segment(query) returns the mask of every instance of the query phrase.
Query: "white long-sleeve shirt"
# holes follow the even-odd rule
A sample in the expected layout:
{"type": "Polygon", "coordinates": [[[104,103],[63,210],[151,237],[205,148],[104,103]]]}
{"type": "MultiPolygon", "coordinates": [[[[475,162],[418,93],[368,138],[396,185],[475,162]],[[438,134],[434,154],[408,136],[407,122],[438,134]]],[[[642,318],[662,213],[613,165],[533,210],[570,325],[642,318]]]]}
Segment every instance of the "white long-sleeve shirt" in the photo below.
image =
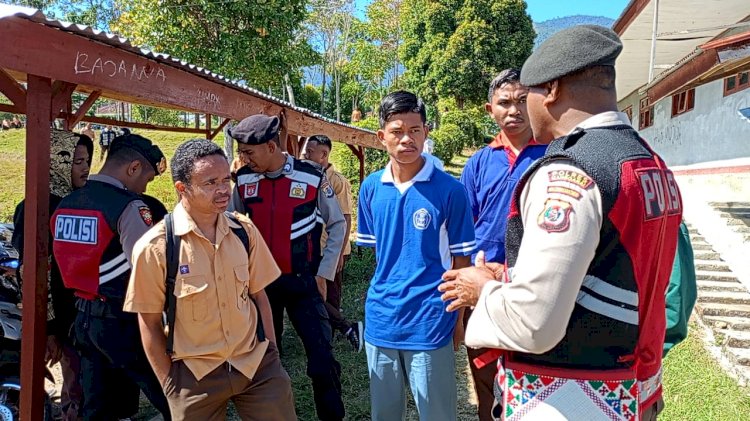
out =
{"type": "MultiPolygon", "coordinates": [[[[486,347],[538,354],[550,350],[564,337],[578,294],[599,242],[599,233],[603,219],[601,194],[594,182],[585,172],[570,161],[561,159],[548,162],[536,170],[522,190],[519,203],[519,210],[522,216],[524,232],[515,266],[509,269],[510,283],[489,282],[485,285],[467,326],[465,341],[469,347],[486,347]]],[[[603,127],[630,123],[623,113],[608,112],[596,115],[579,124],[578,128],[603,127]]]]}

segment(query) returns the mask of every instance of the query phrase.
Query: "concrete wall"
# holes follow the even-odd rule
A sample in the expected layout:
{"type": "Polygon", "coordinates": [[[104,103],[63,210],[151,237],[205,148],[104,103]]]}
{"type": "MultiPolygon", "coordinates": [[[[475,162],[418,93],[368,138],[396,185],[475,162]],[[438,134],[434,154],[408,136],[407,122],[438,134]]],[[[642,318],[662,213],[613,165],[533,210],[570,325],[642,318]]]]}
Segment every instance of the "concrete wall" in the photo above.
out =
{"type": "MultiPolygon", "coordinates": [[[[639,132],[665,160],[668,165],[686,165],[704,162],[746,157],[750,157],[750,121],[740,116],[737,110],[750,107],[750,89],[723,97],[723,78],[698,87],[695,92],[695,105],[693,110],[673,118],[671,117],[672,97],[665,97],[654,105],[654,125],[639,132]]],[[[635,102],[633,109],[634,125],[638,129],[638,112],[637,93],[621,101],[620,109],[635,102]]]]}

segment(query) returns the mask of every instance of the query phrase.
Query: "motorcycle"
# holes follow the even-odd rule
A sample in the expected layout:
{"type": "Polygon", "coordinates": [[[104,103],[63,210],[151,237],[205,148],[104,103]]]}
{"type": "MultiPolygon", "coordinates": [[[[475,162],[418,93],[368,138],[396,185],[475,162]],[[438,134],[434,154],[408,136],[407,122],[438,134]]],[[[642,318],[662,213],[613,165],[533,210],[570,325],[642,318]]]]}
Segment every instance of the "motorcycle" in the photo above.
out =
{"type": "MultiPolygon", "coordinates": [[[[20,387],[20,373],[22,310],[20,305],[22,296],[21,287],[18,281],[17,273],[19,266],[18,254],[9,243],[11,227],[4,225],[0,225],[0,421],[15,421],[19,419],[20,387]]],[[[44,421],[54,421],[50,395],[45,393],[44,404],[44,421]]],[[[54,382],[52,375],[47,368],[45,377],[54,382]]]]}

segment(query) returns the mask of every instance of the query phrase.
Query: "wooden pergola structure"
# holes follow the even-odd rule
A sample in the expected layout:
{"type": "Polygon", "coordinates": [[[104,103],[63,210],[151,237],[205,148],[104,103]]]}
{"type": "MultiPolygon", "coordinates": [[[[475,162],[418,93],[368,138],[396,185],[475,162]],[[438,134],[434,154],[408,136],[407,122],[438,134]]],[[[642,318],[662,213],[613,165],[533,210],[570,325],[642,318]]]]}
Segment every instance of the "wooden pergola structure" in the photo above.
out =
{"type": "Polygon", "coordinates": [[[40,420],[43,412],[45,335],[48,267],[50,138],[52,122],[59,119],[65,128],[71,128],[81,121],[139,128],[194,133],[213,139],[229,121],[260,113],[283,116],[287,122],[282,144],[290,153],[297,154],[306,136],[323,134],[336,141],[345,143],[360,161],[360,178],[364,175],[365,148],[383,148],[374,133],[331,120],[257,91],[237,84],[213,73],[170,57],[139,49],[121,38],[82,26],[49,20],[38,10],[0,4],[0,35],[3,45],[0,55],[0,90],[13,104],[0,104],[0,111],[27,115],[26,130],[25,241],[24,248],[26,281],[23,286],[23,310],[21,419],[40,420]],[[202,114],[206,116],[206,128],[166,127],[84,115],[99,97],[202,114]],[[74,91],[88,95],[87,99],[74,111],[71,97],[74,91]],[[216,127],[211,126],[211,116],[219,116],[222,122],[216,127]]]}

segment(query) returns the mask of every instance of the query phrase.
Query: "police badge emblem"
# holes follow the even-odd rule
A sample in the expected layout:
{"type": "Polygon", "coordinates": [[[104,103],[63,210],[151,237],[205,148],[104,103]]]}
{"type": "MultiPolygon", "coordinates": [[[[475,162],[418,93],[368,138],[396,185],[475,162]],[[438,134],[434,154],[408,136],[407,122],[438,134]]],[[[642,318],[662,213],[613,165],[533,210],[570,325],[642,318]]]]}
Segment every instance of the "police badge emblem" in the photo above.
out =
{"type": "Polygon", "coordinates": [[[289,197],[294,198],[304,199],[306,195],[307,184],[299,182],[292,182],[290,189],[289,197]]]}
{"type": "Polygon", "coordinates": [[[570,215],[572,208],[570,203],[562,200],[548,199],[545,203],[544,210],[539,214],[537,223],[540,227],[548,232],[564,232],[569,228],[570,222],[570,215]]]}
{"type": "Polygon", "coordinates": [[[327,180],[324,180],[321,186],[321,189],[324,194],[327,198],[331,198],[334,196],[334,192],[330,184],[327,180]]]}
{"type": "Polygon", "coordinates": [[[258,193],[258,182],[255,182],[244,185],[244,197],[247,198],[257,197],[258,193]]]}
{"type": "Polygon", "coordinates": [[[140,217],[141,217],[145,224],[149,226],[153,225],[153,219],[151,211],[147,206],[140,206],[138,209],[140,217]]]}

